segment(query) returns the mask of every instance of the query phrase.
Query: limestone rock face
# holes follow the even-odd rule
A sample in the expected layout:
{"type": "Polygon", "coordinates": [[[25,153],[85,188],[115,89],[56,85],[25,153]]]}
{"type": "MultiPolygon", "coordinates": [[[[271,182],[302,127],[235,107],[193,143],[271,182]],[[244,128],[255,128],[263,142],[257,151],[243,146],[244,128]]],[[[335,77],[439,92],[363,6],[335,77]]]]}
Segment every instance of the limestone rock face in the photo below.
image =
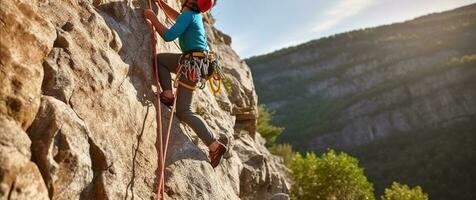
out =
{"type": "MultiPolygon", "coordinates": [[[[39,1],[8,1],[1,1],[2,36],[1,55],[0,131],[1,143],[0,199],[29,199],[33,196],[38,199],[151,199],[155,194],[157,182],[156,111],[157,106],[151,64],[150,31],[142,16],[143,9],[147,7],[147,0],[106,1],[77,1],[61,0],[39,1]]],[[[174,118],[166,165],[166,184],[165,189],[168,199],[269,199],[275,194],[288,192],[284,166],[265,149],[263,140],[256,132],[256,110],[257,98],[250,70],[230,47],[231,38],[213,27],[213,18],[207,14],[205,18],[210,48],[219,54],[228,79],[226,86],[215,97],[208,86],[203,90],[197,90],[194,100],[194,107],[206,121],[217,137],[229,141],[229,151],[219,167],[214,170],[207,161],[208,150],[189,127],[174,118]]],[[[174,44],[163,42],[159,37],[157,47],[158,52],[180,52],[174,44]]],[[[171,111],[162,105],[162,116],[165,132],[171,111]]],[[[179,8],[179,1],[168,1],[169,5],[179,8]]],[[[159,19],[165,21],[164,13],[158,12],[159,19]]]]}
{"type": "Polygon", "coordinates": [[[48,193],[37,165],[30,160],[31,153],[29,148],[31,143],[27,135],[15,121],[6,119],[4,116],[0,116],[0,142],[0,199],[48,199],[48,193]]]}
{"type": "Polygon", "coordinates": [[[48,194],[38,167],[31,160],[30,146],[31,142],[25,131],[34,119],[40,103],[41,91],[41,84],[43,77],[43,70],[42,63],[45,56],[49,53],[55,37],[54,26],[40,15],[36,1],[0,1],[0,33],[1,37],[0,44],[0,166],[0,199],[48,199],[48,194]]]}
{"type": "Polygon", "coordinates": [[[48,96],[44,96],[38,113],[35,121],[30,128],[28,132],[32,142],[31,148],[32,154],[32,159],[38,166],[42,172],[45,183],[49,190],[50,194],[55,194],[62,199],[79,199],[81,192],[87,190],[89,185],[92,181],[94,170],[92,162],[102,162],[90,157],[90,151],[95,151],[95,144],[89,144],[88,130],[82,120],[78,118],[74,111],[63,102],[55,98],[48,96]]]}
{"type": "Polygon", "coordinates": [[[0,15],[2,22],[0,31],[1,39],[0,46],[1,70],[0,79],[2,87],[0,89],[0,113],[8,118],[16,121],[24,130],[30,125],[34,118],[39,105],[41,93],[40,87],[43,77],[43,70],[42,65],[43,59],[50,51],[55,35],[53,25],[40,16],[35,1],[2,1],[0,4],[0,15]]]}

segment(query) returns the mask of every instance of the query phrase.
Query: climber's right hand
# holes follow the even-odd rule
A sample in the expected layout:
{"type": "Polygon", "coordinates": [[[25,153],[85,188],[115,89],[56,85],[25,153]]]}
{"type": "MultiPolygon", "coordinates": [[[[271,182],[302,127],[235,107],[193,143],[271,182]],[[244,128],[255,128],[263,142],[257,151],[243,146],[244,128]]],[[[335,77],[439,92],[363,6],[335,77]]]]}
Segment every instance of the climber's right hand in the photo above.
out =
{"type": "Polygon", "coordinates": [[[145,9],[143,13],[144,17],[144,19],[148,20],[158,33],[162,36],[163,36],[167,28],[162,23],[161,24],[157,18],[156,14],[150,9],[145,9]]]}
{"type": "Polygon", "coordinates": [[[146,19],[152,22],[155,17],[156,19],[156,16],[154,12],[152,11],[154,10],[149,9],[145,9],[143,13],[144,17],[144,19],[146,19]]]}

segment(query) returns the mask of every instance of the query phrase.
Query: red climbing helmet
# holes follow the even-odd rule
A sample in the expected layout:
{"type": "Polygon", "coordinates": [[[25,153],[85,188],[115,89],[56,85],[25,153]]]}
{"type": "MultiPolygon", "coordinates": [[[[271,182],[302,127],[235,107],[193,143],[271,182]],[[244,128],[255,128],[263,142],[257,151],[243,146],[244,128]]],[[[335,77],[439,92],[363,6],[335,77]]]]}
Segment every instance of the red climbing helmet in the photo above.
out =
{"type": "Polygon", "coordinates": [[[182,5],[182,10],[183,8],[183,7],[187,7],[196,12],[205,12],[211,9],[214,5],[216,1],[217,0],[185,0],[183,4],[182,5]]]}
{"type": "Polygon", "coordinates": [[[214,0],[195,0],[197,1],[197,5],[200,12],[205,12],[212,8],[215,2],[214,0]]]}

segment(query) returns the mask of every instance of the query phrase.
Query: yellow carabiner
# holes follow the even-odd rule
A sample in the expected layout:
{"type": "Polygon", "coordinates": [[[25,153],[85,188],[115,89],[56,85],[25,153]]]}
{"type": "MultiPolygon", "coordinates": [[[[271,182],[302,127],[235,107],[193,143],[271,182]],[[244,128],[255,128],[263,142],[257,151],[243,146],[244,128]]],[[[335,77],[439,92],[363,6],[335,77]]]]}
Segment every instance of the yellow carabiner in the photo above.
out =
{"type": "Polygon", "coordinates": [[[221,87],[221,80],[218,80],[218,86],[216,86],[214,81],[212,77],[211,79],[209,79],[210,86],[212,91],[214,94],[215,95],[220,91],[221,87]]]}

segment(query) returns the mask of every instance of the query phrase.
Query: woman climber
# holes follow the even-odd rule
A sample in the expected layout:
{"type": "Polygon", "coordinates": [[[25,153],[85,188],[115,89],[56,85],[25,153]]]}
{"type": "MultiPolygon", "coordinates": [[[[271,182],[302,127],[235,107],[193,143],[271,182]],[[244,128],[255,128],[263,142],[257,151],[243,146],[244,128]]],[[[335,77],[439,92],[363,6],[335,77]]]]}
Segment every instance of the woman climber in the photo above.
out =
{"type": "Polygon", "coordinates": [[[224,144],[218,141],[205,122],[202,118],[191,110],[191,105],[195,87],[199,84],[203,84],[213,73],[218,68],[213,54],[208,51],[207,39],[202,17],[202,13],[207,11],[216,4],[214,0],[181,0],[182,6],[181,14],[161,0],[158,0],[165,14],[176,22],[169,29],[158,20],[155,14],[152,10],[148,9],[144,11],[144,17],[151,22],[155,29],[164,40],[169,42],[179,38],[179,43],[183,54],[173,53],[162,53],[157,55],[160,83],[163,91],[160,95],[160,101],[169,107],[173,105],[176,97],[176,111],[177,117],[191,127],[203,142],[208,146],[210,163],[214,169],[217,165],[218,166],[223,155],[227,150],[224,144]],[[178,87],[175,98],[172,88],[171,72],[176,73],[178,77],[178,87]]]}

